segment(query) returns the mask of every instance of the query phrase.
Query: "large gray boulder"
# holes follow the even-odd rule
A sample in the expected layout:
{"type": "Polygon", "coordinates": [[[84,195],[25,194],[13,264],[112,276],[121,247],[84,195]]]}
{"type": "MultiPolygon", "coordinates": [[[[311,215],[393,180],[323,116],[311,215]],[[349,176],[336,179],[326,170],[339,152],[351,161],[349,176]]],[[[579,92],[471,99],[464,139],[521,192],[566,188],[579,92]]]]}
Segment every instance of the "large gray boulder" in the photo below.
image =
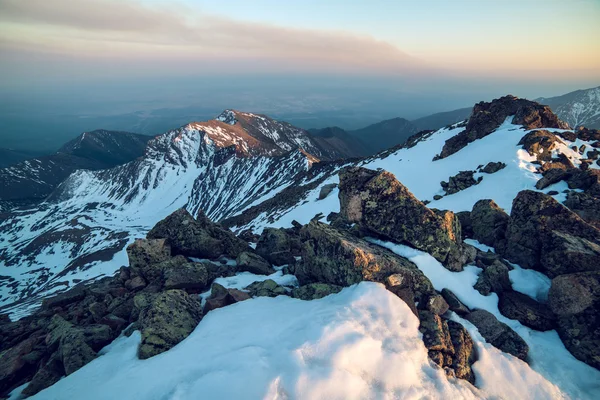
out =
{"type": "Polygon", "coordinates": [[[203,316],[200,302],[197,296],[192,296],[181,290],[168,290],[153,297],[140,313],[138,324],[142,338],[138,351],[139,359],[146,359],[170,349],[186,338],[197,326],[203,316]]]}
{"type": "Polygon", "coordinates": [[[600,270],[600,231],[583,220],[576,214],[546,194],[534,191],[525,190],[520,192],[514,200],[506,235],[507,245],[506,250],[503,255],[509,260],[523,267],[536,269],[551,277],[569,273],[600,270]]]}
{"type": "Polygon", "coordinates": [[[249,252],[243,252],[236,258],[237,268],[240,271],[246,271],[254,274],[263,275],[272,275],[275,271],[271,264],[264,259],[264,258],[257,254],[249,252]]]}
{"type": "Polygon", "coordinates": [[[352,167],[344,169],[340,174],[339,196],[340,200],[340,216],[349,222],[358,224],[361,228],[400,243],[407,243],[413,247],[429,253],[451,270],[461,271],[465,262],[459,221],[452,212],[436,212],[428,208],[420,201],[390,173],[385,171],[375,171],[359,167],[352,167]]]}
{"type": "Polygon", "coordinates": [[[248,244],[236,236],[230,231],[212,222],[200,211],[195,219],[183,208],[176,211],[155,225],[147,235],[147,239],[165,239],[171,247],[173,254],[179,254],[190,257],[215,259],[222,255],[237,257],[241,252],[250,250],[248,244]]]}
{"type": "Polygon", "coordinates": [[[501,252],[506,248],[506,240],[505,235],[509,220],[509,217],[493,200],[485,199],[476,202],[470,214],[471,227],[473,234],[473,238],[477,240],[481,243],[492,247],[501,252]]]}

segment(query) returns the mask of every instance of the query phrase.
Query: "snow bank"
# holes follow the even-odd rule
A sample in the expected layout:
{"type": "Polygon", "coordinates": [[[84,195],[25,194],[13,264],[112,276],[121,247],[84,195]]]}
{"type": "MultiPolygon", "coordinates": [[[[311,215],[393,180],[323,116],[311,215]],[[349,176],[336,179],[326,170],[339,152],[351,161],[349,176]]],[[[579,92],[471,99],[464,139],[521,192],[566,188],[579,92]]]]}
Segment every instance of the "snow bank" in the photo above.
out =
{"type": "MultiPolygon", "coordinates": [[[[529,365],[513,356],[500,352],[485,342],[475,327],[465,321],[460,320],[469,330],[479,349],[480,360],[473,365],[478,387],[491,394],[507,399],[520,398],[561,398],[567,396],[574,399],[600,399],[600,371],[574,358],[564,346],[556,331],[539,332],[526,327],[517,321],[506,318],[498,310],[498,296],[494,293],[484,296],[473,288],[481,269],[474,266],[468,266],[461,272],[452,272],[443,267],[440,263],[427,253],[402,245],[370,239],[374,243],[382,246],[414,262],[431,281],[436,290],[449,289],[466,305],[472,309],[486,309],[517,332],[527,343],[530,349],[528,359],[529,365]]],[[[532,273],[523,271],[510,276],[514,289],[519,288],[526,294],[540,291],[544,284],[539,282],[531,283],[523,282],[523,279],[531,279],[532,273]]]]}
{"type": "Polygon", "coordinates": [[[170,351],[147,360],[137,360],[136,352],[140,337],[139,333],[119,339],[105,349],[105,354],[32,398],[43,399],[178,399],[323,399],[405,398],[410,399],[474,398],[488,397],[464,381],[447,379],[443,371],[430,363],[418,329],[419,322],[405,303],[378,284],[364,282],[322,299],[309,302],[285,297],[252,299],[210,312],[188,338],[170,351]]]}

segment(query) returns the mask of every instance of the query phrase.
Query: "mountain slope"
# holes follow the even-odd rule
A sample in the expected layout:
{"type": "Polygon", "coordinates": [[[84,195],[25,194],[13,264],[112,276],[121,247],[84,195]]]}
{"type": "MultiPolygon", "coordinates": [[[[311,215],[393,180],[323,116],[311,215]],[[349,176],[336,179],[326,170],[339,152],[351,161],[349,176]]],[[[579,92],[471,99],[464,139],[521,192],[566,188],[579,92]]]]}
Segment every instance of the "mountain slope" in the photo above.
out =
{"type": "Polygon", "coordinates": [[[274,195],[288,186],[301,174],[305,173],[316,160],[340,155],[334,148],[322,146],[304,131],[264,117],[246,113],[226,111],[215,120],[190,124],[156,137],[148,142],[142,157],[121,166],[97,171],[79,169],[72,174],[38,207],[30,210],[24,209],[5,214],[0,226],[0,267],[8,267],[0,283],[0,306],[24,300],[36,303],[36,297],[69,287],[75,282],[113,273],[124,261],[124,247],[136,237],[142,236],[158,221],[180,207],[186,206],[194,214],[201,209],[211,218],[218,220],[242,212],[245,208],[274,195]]]}
{"type": "Polygon", "coordinates": [[[148,136],[125,132],[99,130],[84,133],[72,141],[66,144],[56,153],[51,155],[30,159],[0,170],[0,186],[4,189],[0,195],[0,201],[39,201],[47,196],[66,178],[74,171],[80,169],[94,170],[112,167],[132,160],[142,155],[146,144],[152,138],[148,136]]]}
{"type": "Polygon", "coordinates": [[[571,126],[575,128],[582,126],[596,129],[600,128],[600,87],[574,91],[560,96],[545,98],[538,98],[536,101],[550,106],[557,115],[571,126]]]}
{"type": "Polygon", "coordinates": [[[417,128],[409,121],[403,118],[395,118],[370,125],[361,129],[350,131],[348,133],[356,137],[369,146],[369,150],[373,153],[379,152],[403,143],[411,136],[417,132],[417,128]]]}

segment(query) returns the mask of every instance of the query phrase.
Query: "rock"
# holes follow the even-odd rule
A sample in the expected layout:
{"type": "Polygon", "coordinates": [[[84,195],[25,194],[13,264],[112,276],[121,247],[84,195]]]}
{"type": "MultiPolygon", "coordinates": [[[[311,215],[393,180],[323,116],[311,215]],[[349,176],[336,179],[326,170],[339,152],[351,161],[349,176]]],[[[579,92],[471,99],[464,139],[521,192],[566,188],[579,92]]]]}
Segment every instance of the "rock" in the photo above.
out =
{"type": "Polygon", "coordinates": [[[11,391],[29,380],[36,370],[36,365],[32,363],[27,362],[24,356],[32,352],[34,348],[38,343],[40,339],[37,337],[30,337],[5,351],[0,352],[0,395],[5,396],[11,391]]]}
{"type": "Polygon", "coordinates": [[[441,195],[440,195],[437,194],[433,196],[433,200],[438,201],[436,200],[440,200],[444,197],[441,195]]]}
{"type": "Polygon", "coordinates": [[[528,133],[521,139],[518,145],[522,145],[524,150],[525,150],[532,156],[536,157],[537,160],[542,161],[550,161],[552,157],[552,152],[561,142],[554,134],[546,130],[536,130],[528,133]]]}
{"type": "Polygon", "coordinates": [[[508,273],[509,271],[508,267],[500,262],[495,262],[492,265],[485,267],[484,271],[479,276],[474,288],[479,291],[482,295],[486,296],[493,292],[498,294],[512,289],[508,273]]]}
{"type": "Polygon", "coordinates": [[[457,378],[466,380],[475,385],[475,376],[470,366],[477,360],[477,353],[472,339],[465,328],[461,324],[454,321],[448,320],[447,323],[450,336],[454,351],[453,359],[451,367],[454,371],[457,378]]]}
{"type": "Polygon", "coordinates": [[[465,147],[470,143],[488,135],[498,128],[509,116],[513,116],[512,123],[522,125],[527,129],[552,128],[569,129],[568,124],[562,121],[552,112],[550,108],[528,100],[522,99],[509,95],[489,102],[481,102],[475,105],[471,116],[464,131],[446,141],[440,154],[436,159],[444,158],[455,153],[465,147]]]}
{"type": "Polygon", "coordinates": [[[63,307],[76,302],[80,301],[84,299],[88,293],[84,285],[78,285],[73,288],[67,291],[50,298],[44,299],[42,303],[42,308],[47,309],[51,309],[57,307],[63,307]]]}
{"type": "Polygon", "coordinates": [[[120,333],[121,329],[115,329],[111,331],[110,327],[104,324],[94,324],[75,328],[78,331],[82,333],[83,341],[95,351],[98,351],[107,345],[120,333]]]}
{"type": "Polygon", "coordinates": [[[502,162],[488,162],[481,170],[481,172],[489,174],[492,174],[506,167],[506,164],[502,162]]]}
{"type": "Polygon", "coordinates": [[[271,279],[267,279],[267,280],[255,282],[246,287],[245,290],[247,290],[252,297],[276,297],[280,295],[288,295],[288,291],[284,288],[271,279]]]}
{"type": "Polygon", "coordinates": [[[269,228],[265,228],[262,233],[258,241],[256,248],[256,253],[263,257],[272,264],[278,266],[295,263],[295,259],[292,253],[292,241],[290,237],[283,229],[269,228]]]}
{"type": "Polygon", "coordinates": [[[322,200],[326,198],[337,186],[337,184],[335,183],[330,183],[332,184],[327,184],[322,186],[318,197],[318,200],[322,200]]]}
{"type": "Polygon", "coordinates": [[[241,252],[249,250],[248,244],[231,232],[212,222],[200,211],[195,219],[183,208],[176,211],[155,225],[147,235],[148,239],[155,239],[164,238],[171,247],[173,254],[180,254],[189,257],[215,259],[224,254],[231,257],[237,257],[241,252]]]}
{"type": "Polygon", "coordinates": [[[301,233],[304,243],[302,261],[296,265],[296,275],[301,285],[310,283],[319,282],[342,286],[349,286],[365,280],[379,282],[385,282],[390,275],[398,274],[397,279],[408,283],[418,299],[425,298],[435,292],[431,283],[423,273],[411,262],[383,248],[376,246],[356,237],[345,231],[339,231],[325,224],[313,221],[304,227],[301,233]]]}
{"type": "Polygon", "coordinates": [[[35,374],[30,382],[21,393],[22,395],[27,397],[32,396],[38,393],[42,390],[49,387],[60,380],[65,374],[64,368],[62,362],[58,353],[54,353],[48,360],[35,374]]]}
{"type": "Polygon", "coordinates": [[[243,252],[236,258],[237,268],[240,271],[246,271],[254,274],[261,275],[272,275],[275,271],[273,268],[264,258],[257,254],[248,252],[243,252]]]}
{"type": "Polygon", "coordinates": [[[473,237],[481,243],[494,248],[501,252],[506,246],[506,241],[505,234],[509,221],[509,217],[493,200],[485,199],[476,202],[470,215],[473,237]]]}
{"type": "Polygon", "coordinates": [[[96,353],[86,342],[82,332],[71,328],[61,339],[59,349],[66,376],[71,374],[90,362],[96,357],[96,353]]]}
{"type": "Polygon", "coordinates": [[[217,283],[213,283],[211,287],[211,295],[207,300],[204,309],[205,314],[212,310],[230,305],[240,301],[242,301],[252,298],[249,294],[236,289],[228,289],[217,283]]]}
{"type": "Polygon", "coordinates": [[[175,289],[182,289],[192,293],[200,293],[208,288],[210,281],[210,275],[205,264],[196,262],[189,262],[184,259],[183,262],[177,262],[173,264],[171,268],[166,268],[163,270],[164,282],[164,287],[166,290],[175,289]]]}
{"type": "Polygon", "coordinates": [[[483,310],[476,310],[465,316],[465,318],[475,325],[478,329],[481,335],[485,338],[487,342],[491,344],[500,350],[526,361],[529,348],[526,342],[514,331],[507,325],[497,320],[495,316],[487,311],[483,310]]]}
{"type": "Polygon", "coordinates": [[[461,316],[464,316],[470,312],[470,309],[462,303],[454,293],[448,289],[444,288],[441,293],[443,297],[446,301],[448,305],[450,310],[461,316]]]}
{"type": "Polygon", "coordinates": [[[436,293],[436,294],[430,296],[427,300],[425,307],[426,309],[435,314],[440,316],[444,314],[449,310],[449,306],[445,299],[444,299],[442,295],[436,293]]]}
{"type": "Polygon", "coordinates": [[[413,275],[411,271],[407,270],[406,271],[389,275],[385,280],[386,289],[393,293],[407,304],[415,316],[419,316],[416,305],[416,302],[422,299],[424,304],[427,304],[427,301],[430,295],[434,293],[433,287],[428,287],[424,290],[430,294],[419,294],[418,299],[416,301],[417,296],[415,293],[415,285],[413,275]]]}
{"type": "Polygon", "coordinates": [[[136,274],[143,277],[149,281],[159,278],[162,271],[156,271],[152,266],[171,259],[171,247],[167,244],[165,239],[137,239],[127,247],[127,253],[131,270],[136,274]]]}
{"type": "Polygon", "coordinates": [[[548,304],[551,310],[558,316],[577,314],[582,312],[600,300],[600,272],[583,272],[558,276],[552,280],[551,287],[548,294],[548,304]]]}
{"type": "Polygon", "coordinates": [[[293,298],[297,298],[303,300],[314,300],[322,298],[332,294],[338,293],[342,290],[342,286],[328,284],[324,283],[311,283],[306,285],[298,287],[293,289],[291,293],[293,298]]]}
{"type": "Polygon", "coordinates": [[[351,167],[343,170],[340,174],[340,214],[346,221],[357,223],[360,227],[380,236],[391,239],[398,243],[405,243],[429,253],[448,268],[457,271],[462,270],[463,266],[461,258],[463,249],[459,222],[453,213],[449,212],[439,215],[425,206],[422,202],[417,199],[389,172],[370,170],[358,167],[351,167]]]}
{"type": "Polygon", "coordinates": [[[543,173],[543,177],[536,183],[535,187],[540,190],[542,190],[551,185],[561,181],[566,180],[570,178],[572,174],[570,170],[566,170],[558,168],[552,168],[543,173]]]}
{"type": "Polygon", "coordinates": [[[96,322],[102,319],[107,312],[107,308],[105,304],[102,302],[93,302],[88,308],[88,309],[90,313],[96,322]]]}
{"type": "Polygon", "coordinates": [[[9,316],[9,314],[0,313],[0,324],[4,324],[12,322],[9,316]]]}
{"type": "Polygon", "coordinates": [[[577,138],[578,138],[584,141],[596,141],[600,140],[600,131],[596,129],[590,129],[583,127],[579,127],[577,131],[577,138]]]}
{"type": "Polygon", "coordinates": [[[136,276],[131,279],[125,282],[125,286],[128,290],[133,291],[137,291],[143,289],[147,284],[147,283],[144,278],[140,276],[136,276]]]}
{"type": "Polygon", "coordinates": [[[572,191],[567,194],[567,197],[563,204],[573,211],[591,225],[600,230],[600,198],[584,192],[584,193],[572,191]]]}
{"type": "Polygon", "coordinates": [[[142,359],[146,359],[170,349],[187,337],[195,328],[202,318],[202,311],[200,303],[196,296],[191,296],[182,290],[169,290],[155,296],[149,305],[140,312],[138,323],[142,338],[138,351],[138,356],[142,359]]]}
{"type": "Polygon", "coordinates": [[[507,247],[503,255],[509,260],[525,268],[537,269],[552,278],[558,275],[576,272],[600,270],[600,246],[596,243],[600,242],[600,231],[584,221],[577,215],[551,197],[543,193],[526,190],[520,192],[514,200],[506,235],[507,247]]]}
{"type": "Polygon", "coordinates": [[[448,182],[441,181],[442,190],[443,189],[447,195],[451,195],[468,188],[479,183],[480,180],[475,180],[473,176],[476,171],[460,171],[457,175],[450,177],[448,182]]]}
{"type": "Polygon", "coordinates": [[[556,330],[565,346],[574,357],[597,369],[600,369],[600,348],[599,343],[600,321],[600,303],[598,301],[580,313],[558,316],[556,330]]]}
{"type": "Polygon", "coordinates": [[[517,320],[526,326],[539,331],[545,331],[554,329],[554,316],[547,305],[538,302],[526,295],[515,291],[505,291],[500,296],[499,305],[499,309],[502,314],[508,318],[517,320]]]}
{"type": "Polygon", "coordinates": [[[423,341],[426,348],[430,351],[438,351],[452,354],[454,351],[448,328],[447,321],[441,318],[437,315],[429,311],[424,310],[420,310],[419,313],[420,324],[419,329],[423,336],[423,341]]]}
{"type": "Polygon", "coordinates": [[[555,190],[550,190],[552,191],[548,191],[547,194],[551,196],[554,196],[559,194],[559,192],[555,190]]]}

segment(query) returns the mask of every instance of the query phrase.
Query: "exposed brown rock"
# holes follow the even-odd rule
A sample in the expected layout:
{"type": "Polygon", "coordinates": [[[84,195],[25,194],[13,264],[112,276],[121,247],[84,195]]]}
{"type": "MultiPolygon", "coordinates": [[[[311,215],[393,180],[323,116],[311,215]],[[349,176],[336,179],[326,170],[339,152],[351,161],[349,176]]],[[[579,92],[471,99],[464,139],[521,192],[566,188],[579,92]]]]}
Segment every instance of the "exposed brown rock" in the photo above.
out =
{"type": "Polygon", "coordinates": [[[550,310],[547,305],[538,302],[526,295],[515,291],[509,290],[500,294],[499,308],[500,312],[508,318],[517,320],[526,326],[539,331],[545,331],[554,329],[554,322],[555,318],[553,314],[550,310]]]}

